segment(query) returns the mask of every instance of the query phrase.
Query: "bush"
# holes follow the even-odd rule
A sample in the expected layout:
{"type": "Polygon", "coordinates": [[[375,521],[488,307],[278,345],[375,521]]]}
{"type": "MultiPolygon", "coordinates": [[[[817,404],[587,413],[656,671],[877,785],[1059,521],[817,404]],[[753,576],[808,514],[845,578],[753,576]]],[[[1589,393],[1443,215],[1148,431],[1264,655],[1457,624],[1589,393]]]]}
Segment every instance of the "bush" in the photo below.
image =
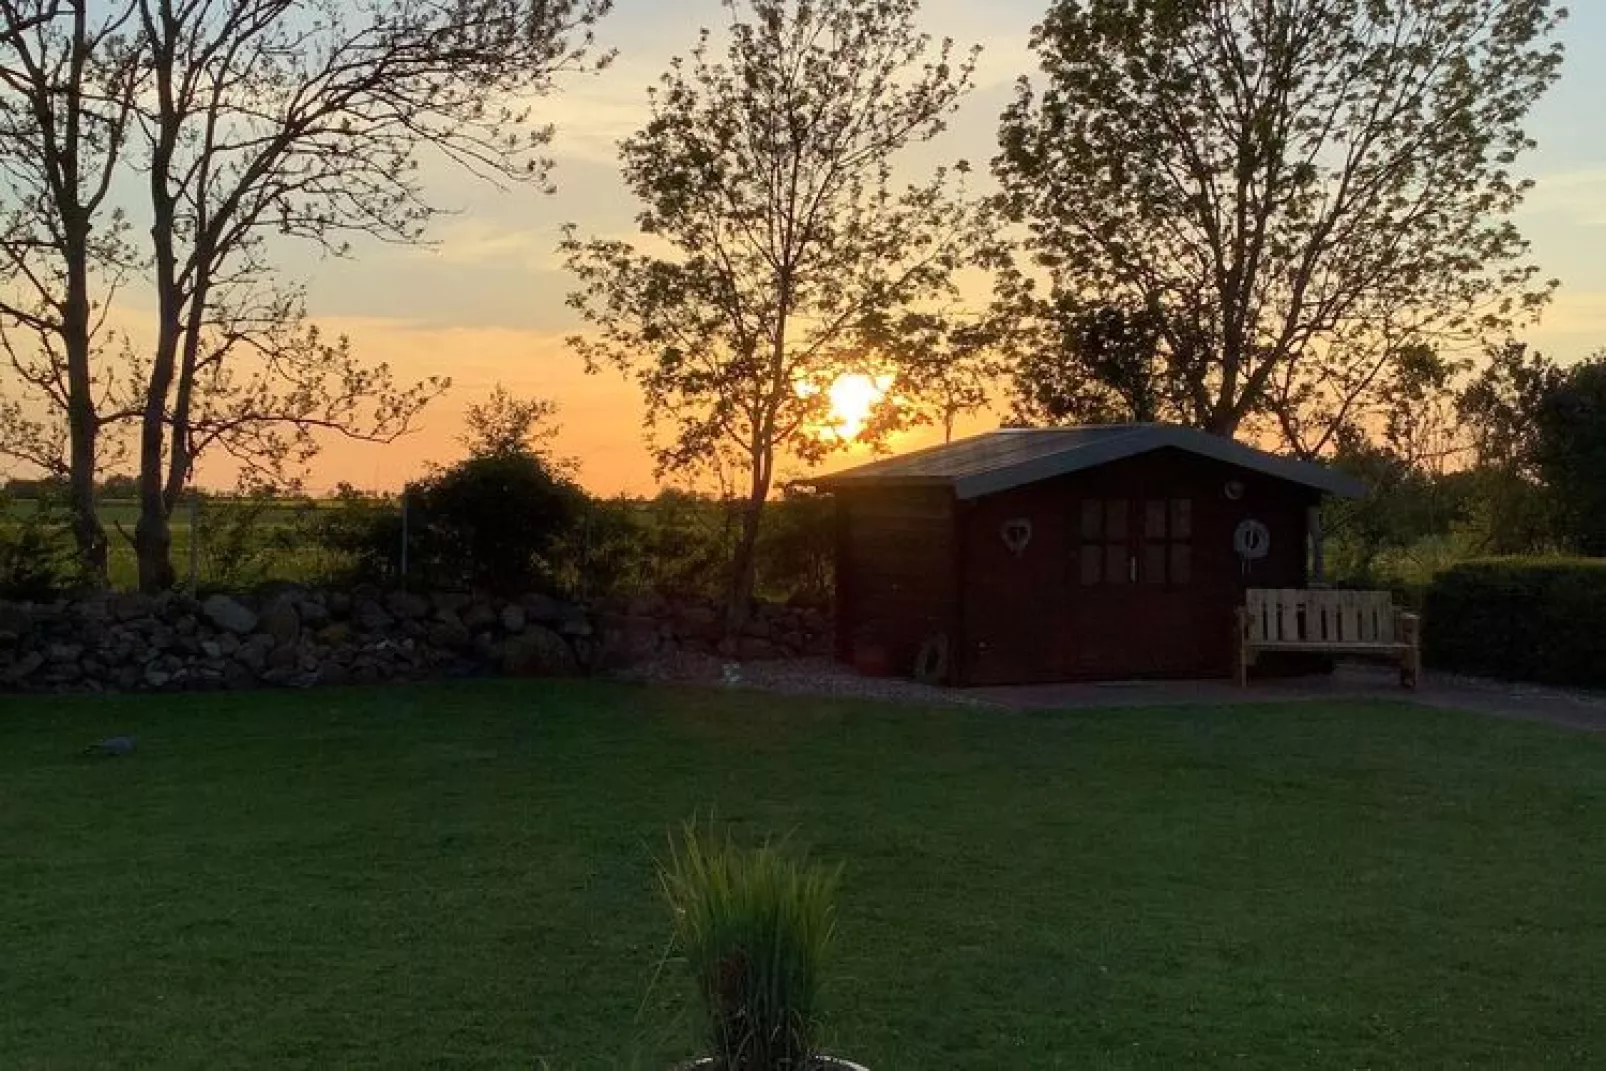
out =
{"type": "Polygon", "coordinates": [[[798,1071],[815,1066],[819,990],[834,927],[834,896],[839,873],[790,857],[772,844],[748,851],[737,847],[727,834],[702,829],[693,821],[671,843],[670,857],[660,866],[661,889],[674,921],[675,948],[684,956],[705,1012],[706,1040],[718,1071],[798,1071]]]}
{"type": "Polygon", "coordinates": [[[0,599],[34,602],[48,601],[74,587],[77,575],[77,565],[66,511],[49,498],[43,497],[28,503],[13,500],[0,493],[0,599]]]}
{"type": "Polygon", "coordinates": [[[586,499],[580,488],[537,455],[523,451],[473,456],[409,488],[409,580],[436,587],[466,588],[512,594],[555,584],[551,554],[577,527],[586,499]]]}
{"type": "MultiPolygon", "coordinates": [[[[291,567],[308,547],[307,531],[318,510],[313,503],[303,500],[272,498],[201,498],[195,515],[196,523],[187,536],[195,546],[198,570],[197,587],[203,590],[235,592],[253,589],[274,581],[289,579],[288,573],[301,573],[291,567]]],[[[188,576],[188,564],[175,552],[180,577],[188,576]]]]}
{"type": "Polygon", "coordinates": [[[339,564],[326,579],[335,584],[366,583],[392,587],[400,583],[402,518],[399,503],[392,499],[365,494],[347,485],[341,485],[332,503],[313,515],[310,538],[339,564]]]}
{"type": "MultiPolygon", "coordinates": [[[[738,521],[736,503],[666,489],[651,499],[625,497],[589,501],[577,525],[547,556],[556,567],[562,591],[579,598],[655,594],[670,597],[722,597],[728,583],[738,521]]],[[[830,601],[835,549],[834,503],[826,497],[790,494],[766,506],[761,526],[757,563],[759,595],[769,600],[795,600],[818,605],[830,601]]]]}
{"type": "Polygon", "coordinates": [[[1606,685],[1606,559],[1514,558],[1469,562],[1449,569],[1434,579],[1426,594],[1424,617],[1424,657],[1429,666],[1459,672],[1553,684],[1606,685]]]}
{"type": "Polygon", "coordinates": [[[593,501],[566,556],[571,565],[576,594],[587,597],[654,593],[673,597],[714,595],[721,590],[727,577],[733,522],[724,503],[668,488],[649,500],[626,498],[593,501]]]}
{"type": "Polygon", "coordinates": [[[762,519],[757,554],[757,579],[759,592],[769,597],[800,601],[815,605],[827,604],[832,596],[836,547],[835,500],[828,496],[791,491],[782,500],[769,504],[762,519]]]}

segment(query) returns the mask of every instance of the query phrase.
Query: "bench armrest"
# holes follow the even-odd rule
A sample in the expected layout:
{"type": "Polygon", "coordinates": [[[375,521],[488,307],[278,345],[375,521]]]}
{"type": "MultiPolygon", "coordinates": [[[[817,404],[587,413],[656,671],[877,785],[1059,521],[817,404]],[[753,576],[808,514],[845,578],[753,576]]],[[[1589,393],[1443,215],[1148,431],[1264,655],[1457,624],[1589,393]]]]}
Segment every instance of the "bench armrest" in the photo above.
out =
{"type": "Polygon", "coordinates": [[[1395,615],[1395,633],[1397,642],[1413,648],[1419,647],[1421,638],[1421,618],[1417,613],[1396,610],[1395,615]]]}

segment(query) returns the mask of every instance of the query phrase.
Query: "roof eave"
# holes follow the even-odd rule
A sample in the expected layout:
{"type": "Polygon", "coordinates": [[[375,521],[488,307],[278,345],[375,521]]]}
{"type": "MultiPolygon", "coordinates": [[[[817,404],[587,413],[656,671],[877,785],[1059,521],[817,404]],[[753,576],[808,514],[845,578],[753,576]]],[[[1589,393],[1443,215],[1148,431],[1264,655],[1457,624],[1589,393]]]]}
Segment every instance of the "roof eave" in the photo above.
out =
{"type": "Polygon", "coordinates": [[[818,491],[829,492],[870,489],[926,487],[951,487],[955,481],[946,477],[920,476],[897,476],[891,477],[857,476],[839,474],[795,481],[799,484],[812,487],[818,491]]]}
{"type": "Polygon", "coordinates": [[[1191,429],[1162,426],[1151,426],[1078,449],[1072,454],[1049,456],[953,480],[956,498],[969,500],[1170,447],[1339,497],[1354,499],[1366,497],[1368,489],[1359,481],[1320,464],[1279,457],[1232,440],[1191,429]]]}

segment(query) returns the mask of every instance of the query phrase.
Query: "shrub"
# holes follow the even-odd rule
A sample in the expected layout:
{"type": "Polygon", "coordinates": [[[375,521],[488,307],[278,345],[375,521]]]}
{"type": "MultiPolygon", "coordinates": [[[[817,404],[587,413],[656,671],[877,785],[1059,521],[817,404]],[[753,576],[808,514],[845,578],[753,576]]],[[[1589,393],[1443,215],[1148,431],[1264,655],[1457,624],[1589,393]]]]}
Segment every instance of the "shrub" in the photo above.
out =
{"type": "MultiPolygon", "coordinates": [[[[579,597],[656,594],[672,597],[721,597],[728,583],[738,521],[736,503],[669,489],[650,499],[624,497],[590,502],[572,533],[553,548],[550,558],[559,567],[563,590],[579,597]]],[[[834,503],[826,497],[789,493],[765,509],[757,552],[759,595],[772,600],[796,599],[818,605],[830,600],[835,549],[834,503]]]]}
{"type": "Polygon", "coordinates": [[[1606,559],[1517,558],[1473,561],[1442,572],[1429,587],[1425,600],[1424,655],[1428,665],[1453,671],[1554,684],[1606,685],[1606,559]]]}
{"type": "Polygon", "coordinates": [[[47,601],[75,586],[77,567],[66,511],[49,498],[41,497],[30,503],[14,502],[0,493],[0,599],[27,601],[47,601]]]}
{"type": "Polygon", "coordinates": [[[369,583],[390,586],[400,583],[402,519],[400,506],[395,500],[363,493],[343,483],[330,504],[314,513],[311,520],[309,538],[324,551],[327,558],[338,563],[325,579],[336,584],[369,583]]]}
{"type": "Polygon", "coordinates": [[[832,595],[836,547],[835,502],[831,497],[789,490],[784,498],[769,505],[762,519],[757,555],[758,587],[762,595],[820,605],[827,603],[832,595]]]}
{"type": "MultiPolygon", "coordinates": [[[[195,547],[198,568],[197,585],[200,589],[233,592],[253,589],[276,580],[309,579],[297,566],[308,545],[307,531],[318,510],[310,501],[285,498],[201,498],[195,516],[197,522],[187,535],[195,547]]],[[[180,577],[188,575],[187,563],[181,558],[177,561],[180,577]]]]}
{"type": "Polygon", "coordinates": [[[771,843],[756,849],[739,849],[727,834],[691,822],[671,841],[669,858],[660,865],[661,890],[673,916],[675,948],[684,956],[705,1013],[706,1037],[717,1071],[807,1071],[817,1058],[818,1000],[824,966],[834,930],[834,896],[839,873],[790,856],[771,843]]]}
{"type": "Polygon", "coordinates": [[[567,550],[577,593],[586,596],[623,595],[654,593],[669,596],[696,596],[717,594],[726,578],[732,526],[724,503],[668,488],[651,499],[622,498],[592,501],[574,542],[567,550]]]}
{"type": "Polygon", "coordinates": [[[401,503],[342,488],[333,505],[318,511],[311,523],[310,538],[339,563],[338,580],[445,588],[467,588],[512,594],[554,584],[553,550],[573,534],[584,505],[584,493],[565,477],[552,471],[541,458],[524,452],[472,457],[407,487],[407,560],[405,577],[402,570],[403,514],[401,503]]]}

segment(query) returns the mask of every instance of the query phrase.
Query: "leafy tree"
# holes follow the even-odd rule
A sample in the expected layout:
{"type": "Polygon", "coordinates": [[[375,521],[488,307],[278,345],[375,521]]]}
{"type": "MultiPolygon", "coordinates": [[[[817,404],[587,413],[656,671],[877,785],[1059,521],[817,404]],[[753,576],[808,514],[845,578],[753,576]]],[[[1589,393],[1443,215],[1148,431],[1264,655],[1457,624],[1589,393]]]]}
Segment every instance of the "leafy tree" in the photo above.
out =
{"type": "Polygon", "coordinates": [[[783,499],[766,514],[766,522],[759,544],[759,580],[767,592],[784,597],[793,604],[826,605],[831,598],[837,542],[836,509],[830,497],[797,487],[786,487],[783,499]]]}
{"type": "MultiPolygon", "coordinates": [[[[567,563],[558,560],[571,552],[587,508],[586,495],[574,480],[575,463],[553,457],[551,446],[557,432],[555,403],[540,399],[518,399],[499,384],[485,401],[467,407],[462,441],[468,457],[409,486],[409,573],[429,584],[514,594],[561,584],[567,563]]],[[[367,528],[378,544],[356,559],[369,572],[399,574],[399,568],[376,568],[398,544],[400,517],[373,510],[347,494],[347,530],[367,528]]]]}
{"type": "Polygon", "coordinates": [[[1131,311],[1115,306],[1087,308],[1067,300],[1051,311],[1040,306],[1017,338],[1017,359],[1013,373],[1011,417],[1026,426],[1089,423],[1153,422],[1171,416],[1174,410],[1165,397],[1166,383],[1162,369],[1161,318],[1150,310],[1131,311]]]}
{"type": "Polygon", "coordinates": [[[884,357],[890,381],[859,438],[875,446],[895,432],[924,425],[942,429],[944,442],[951,442],[958,419],[985,411],[994,404],[997,384],[1006,369],[1005,340],[1008,325],[1000,317],[974,316],[959,310],[908,312],[887,323],[873,317],[857,335],[864,352],[884,357]]]}
{"type": "Polygon", "coordinates": [[[514,396],[501,384],[497,384],[485,401],[468,406],[464,415],[465,433],[458,438],[471,456],[492,456],[524,453],[536,457],[549,467],[572,476],[579,470],[575,459],[556,456],[555,443],[561,428],[556,422],[559,406],[550,400],[537,398],[521,399],[514,396]]]}
{"type": "Polygon", "coordinates": [[[465,433],[458,440],[472,455],[485,455],[546,452],[559,431],[554,423],[558,405],[547,399],[518,399],[498,383],[484,402],[469,405],[464,416],[465,433]]]}
{"type": "Polygon", "coordinates": [[[1165,397],[1175,399],[1180,420],[1229,435],[1247,421],[1268,418],[1296,451],[1309,456],[1330,446],[1404,347],[1483,338],[1524,317],[1548,298],[1511,218],[1530,185],[1513,170],[1530,143],[1522,127],[1527,112],[1558,75],[1562,52],[1552,35],[1564,13],[1545,0],[1154,0],[1058,0],[1032,38],[1044,72],[1039,85],[1023,80],[1003,119],[996,169],[1011,215],[1024,222],[1049,305],[1096,295],[1101,302],[1158,314],[1165,397]]]}
{"type": "Polygon", "coordinates": [[[1340,434],[1333,456],[1334,465],[1365,483],[1369,494],[1357,500],[1329,499],[1324,506],[1323,522],[1329,575],[1351,584],[1373,585],[1387,580],[1378,575],[1379,559],[1388,552],[1408,552],[1426,539],[1449,536],[1457,524],[1465,520],[1470,506],[1466,485],[1452,481],[1405,456],[1388,444],[1379,444],[1352,428],[1340,434]]]}
{"type": "Polygon", "coordinates": [[[135,534],[143,589],[172,583],[168,518],[201,450],[215,444],[271,479],[288,463],[305,463],[322,431],[384,441],[403,433],[420,407],[446,384],[436,378],[410,387],[394,383],[386,366],[360,364],[343,339],[330,343],[305,324],[300,294],[274,283],[267,257],[268,234],[306,240],[338,255],[362,235],[403,242],[417,240],[434,212],[425,200],[417,162],[425,147],[472,172],[512,181],[541,181],[549,165],[541,151],[551,134],[507,102],[550,90],[555,74],[576,67],[584,51],[572,43],[606,7],[606,0],[463,0],[447,4],[386,0],[355,6],[329,0],[137,0],[153,89],[139,100],[153,227],[153,269],[159,308],[154,353],[141,385],[140,447],[141,513],[135,534]]]}
{"type": "Polygon", "coordinates": [[[1521,475],[1538,478],[1539,414],[1547,398],[1561,385],[1565,373],[1544,355],[1514,341],[1493,350],[1477,376],[1463,389],[1456,402],[1457,413],[1470,436],[1476,462],[1479,466],[1507,468],[1521,475]]]}
{"type": "Polygon", "coordinates": [[[1545,396],[1538,409],[1535,461],[1552,497],[1567,540],[1578,552],[1593,556],[1606,556],[1606,352],[1568,369],[1545,396]]]}
{"type": "Polygon", "coordinates": [[[1471,448],[1471,467],[1454,478],[1466,485],[1474,513],[1472,525],[1483,534],[1480,550],[1492,554],[1527,554],[1555,548],[1559,531],[1555,498],[1545,483],[1539,456],[1540,411],[1562,381],[1564,372],[1544,355],[1514,340],[1492,350],[1485,364],[1458,394],[1454,409],[1471,448]]]}
{"type": "Polygon", "coordinates": [[[1381,423],[1381,440],[1387,449],[1410,466],[1442,476],[1451,460],[1464,451],[1457,413],[1458,398],[1454,386],[1469,368],[1470,361],[1447,357],[1426,344],[1401,347],[1376,387],[1371,411],[1381,423]]]}
{"type": "Polygon", "coordinates": [[[591,368],[612,364],[637,379],[647,402],[661,472],[727,467],[743,475],[741,528],[733,556],[726,616],[736,626],[750,610],[760,517],[775,482],[778,457],[816,460],[833,442],[819,433],[833,379],[854,367],[856,334],[872,316],[886,319],[954,297],[953,275],[985,235],[979,212],[948,191],[951,173],[940,171],[927,183],[899,190],[889,172],[899,151],[935,136],[970,84],[973,61],[955,58],[952,42],[935,43],[915,29],[916,0],[726,0],[731,22],[722,61],[705,30],[689,59],[678,59],[649,96],[650,120],[621,146],[625,182],[642,204],[640,242],[580,239],[571,229],[563,246],[581,285],[570,300],[595,329],[572,342],[591,368]]]}

